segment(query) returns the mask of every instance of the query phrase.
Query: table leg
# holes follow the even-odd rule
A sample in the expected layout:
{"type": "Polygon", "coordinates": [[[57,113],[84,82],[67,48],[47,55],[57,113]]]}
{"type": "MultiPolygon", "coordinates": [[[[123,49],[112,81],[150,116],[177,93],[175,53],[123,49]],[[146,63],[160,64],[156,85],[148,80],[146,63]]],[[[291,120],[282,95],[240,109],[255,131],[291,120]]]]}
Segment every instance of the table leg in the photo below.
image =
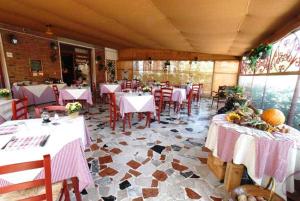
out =
{"type": "Polygon", "coordinates": [[[75,194],[76,198],[77,201],[81,201],[82,200],[81,197],[79,190],[79,182],[77,177],[73,177],[71,178],[75,194]]]}

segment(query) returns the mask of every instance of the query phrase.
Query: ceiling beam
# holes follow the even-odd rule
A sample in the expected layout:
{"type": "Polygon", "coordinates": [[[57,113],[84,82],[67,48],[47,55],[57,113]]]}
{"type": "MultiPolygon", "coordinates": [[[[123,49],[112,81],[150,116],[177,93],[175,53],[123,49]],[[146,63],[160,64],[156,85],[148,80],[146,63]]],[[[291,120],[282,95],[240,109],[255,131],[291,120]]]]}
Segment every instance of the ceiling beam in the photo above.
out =
{"type": "Polygon", "coordinates": [[[190,52],[178,51],[168,50],[148,49],[128,48],[126,49],[120,49],[118,52],[118,56],[119,60],[149,60],[149,57],[151,57],[151,60],[183,60],[196,61],[194,60],[200,61],[204,61],[225,60],[240,60],[240,57],[225,55],[214,54],[210,54],[194,52],[190,52]]]}

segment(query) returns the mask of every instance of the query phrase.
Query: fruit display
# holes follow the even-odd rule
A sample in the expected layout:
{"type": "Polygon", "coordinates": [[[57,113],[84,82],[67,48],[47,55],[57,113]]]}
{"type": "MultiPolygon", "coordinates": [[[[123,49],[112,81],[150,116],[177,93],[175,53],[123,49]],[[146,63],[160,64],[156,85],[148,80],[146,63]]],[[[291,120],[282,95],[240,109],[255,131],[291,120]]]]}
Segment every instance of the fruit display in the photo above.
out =
{"type": "Polygon", "coordinates": [[[277,132],[287,133],[288,129],[282,126],[285,121],[285,117],[283,113],[279,110],[274,108],[267,109],[264,111],[255,108],[245,96],[244,98],[244,88],[237,86],[233,87],[228,87],[225,92],[227,98],[226,99],[225,106],[218,111],[218,114],[227,113],[226,120],[233,123],[254,128],[272,133],[277,132]]]}
{"type": "Polygon", "coordinates": [[[277,126],[283,124],[285,121],[285,117],[283,113],[279,110],[277,109],[271,108],[266,110],[262,113],[261,117],[263,120],[273,126],[277,126]]]}
{"type": "Polygon", "coordinates": [[[266,201],[268,200],[264,198],[259,196],[256,197],[252,195],[248,195],[242,194],[237,197],[237,201],[266,201]]]}

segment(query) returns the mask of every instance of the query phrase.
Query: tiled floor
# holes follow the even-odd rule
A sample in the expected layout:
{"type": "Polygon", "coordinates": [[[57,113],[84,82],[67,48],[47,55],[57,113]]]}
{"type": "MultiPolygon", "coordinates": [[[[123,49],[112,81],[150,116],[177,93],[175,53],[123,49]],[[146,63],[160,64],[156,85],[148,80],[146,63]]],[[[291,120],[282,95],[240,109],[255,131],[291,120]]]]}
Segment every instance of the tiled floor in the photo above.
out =
{"type": "Polygon", "coordinates": [[[112,131],[106,122],[109,119],[107,107],[102,105],[91,108],[89,114],[86,114],[86,120],[92,136],[93,144],[85,153],[95,182],[95,186],[87,189],[82,192],[83,200],[97,201],[98,200],[109,201],[113,200],[136,201],[149,200],[162,201],[185,200],[199,200],[203,201],[220,200],[225,196],[223,185],[219,183],[208,169],[206,164],[207,154],[203,148],[211,116],[215,114],[215,109],[210,109],[210,100],[204,98],[199,105],[193,105],[192,117],[189,117],[183,112],[179,115],[166,111],[161,118],[161,123],[153,122],[150,128],[144,128],[145,121],[137,122],[136,114],[132,124],[132,129],[126,129],[126,132],[122,132],[121,121],[117,124],[117,131],[112,131]]]}

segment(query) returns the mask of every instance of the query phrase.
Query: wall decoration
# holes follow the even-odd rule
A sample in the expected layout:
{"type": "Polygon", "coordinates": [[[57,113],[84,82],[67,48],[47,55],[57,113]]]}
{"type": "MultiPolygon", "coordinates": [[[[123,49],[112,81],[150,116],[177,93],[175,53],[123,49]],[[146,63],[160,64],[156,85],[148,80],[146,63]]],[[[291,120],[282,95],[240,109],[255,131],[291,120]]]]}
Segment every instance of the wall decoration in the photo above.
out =
{"type": "Polygon", "coordinates": [[[18,40],[14,34],[9,34],[8,37],[11,44],[16,45],[18,42],[18,40]]]}
{"type": "Polygon", "coordinates": [[[107,78],[109,81],[113,81],[115,80],[115,76],[116,72],[115,73],[116,67],[116,61],[114,60],[106,60],[107,66],[107,78]]]}
{"type": "Polygon", "coordinates": [[[52,41],[50,43],[51,54],[50,52],[50,59],[53,63],[54,62],[57,60],[57,54],[58,46],[56,42],[52,41]]]}
{"type": "Polygon", "coordinates": [[[42,62],[43,61],[39,60],[30,59],[30,69],[34,76],[35,75],[44,75],[42,74],[43,72],[42,62]]]}

